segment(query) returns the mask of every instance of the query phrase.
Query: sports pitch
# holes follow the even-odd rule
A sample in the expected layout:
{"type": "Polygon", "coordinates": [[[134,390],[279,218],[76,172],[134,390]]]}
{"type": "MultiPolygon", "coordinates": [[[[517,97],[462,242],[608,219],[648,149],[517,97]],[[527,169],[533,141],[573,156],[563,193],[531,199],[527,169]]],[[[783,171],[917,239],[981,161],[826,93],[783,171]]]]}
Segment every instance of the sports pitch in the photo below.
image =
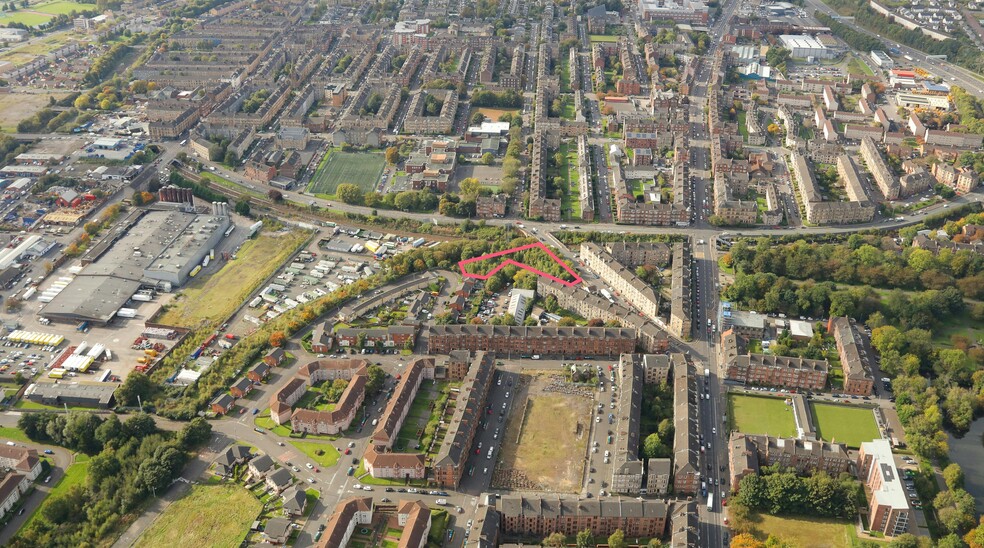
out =
{"type": "Polygon", "coordinates": [[[851,406],[811,402],[810,406],[816,423],[817,432],[820,439],[842,443],[851,448],[859,448],[861,443],[871,441],[881,437],[872,409],[851,406]]]}
{"type": "Polygon", "coordinates": [[[777,436],[782,437],[795,437],[797,432],[792,407],[786,404],[783,398],[779,398],[733,394],[728,394],[728,415],[733,429],[748,434],[777,436]]]}
{"type": "Polygon", "coordinates": [[[361,152],[355,153],[332,150],[327,159],[319,166],[308,187],[308,192],[318,195],[334,195],[338,186],[344,183],[351,183],[361,188],[364,193],[373,192],[385,166],[385,160],[382,154],[361,152]]]}

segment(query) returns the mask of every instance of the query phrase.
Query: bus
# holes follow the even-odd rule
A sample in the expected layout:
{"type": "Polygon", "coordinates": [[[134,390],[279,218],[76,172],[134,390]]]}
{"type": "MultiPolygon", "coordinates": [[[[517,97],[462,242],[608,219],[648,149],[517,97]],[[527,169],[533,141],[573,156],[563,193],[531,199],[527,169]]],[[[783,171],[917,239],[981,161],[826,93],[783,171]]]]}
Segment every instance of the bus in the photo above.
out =
{"type": "Polygon", "coordinates": [[[714,493],[712,492],[708,494],[707,501],[707,510],[712,512],[714,507],[713,503],[714,497],[714,493]]]}

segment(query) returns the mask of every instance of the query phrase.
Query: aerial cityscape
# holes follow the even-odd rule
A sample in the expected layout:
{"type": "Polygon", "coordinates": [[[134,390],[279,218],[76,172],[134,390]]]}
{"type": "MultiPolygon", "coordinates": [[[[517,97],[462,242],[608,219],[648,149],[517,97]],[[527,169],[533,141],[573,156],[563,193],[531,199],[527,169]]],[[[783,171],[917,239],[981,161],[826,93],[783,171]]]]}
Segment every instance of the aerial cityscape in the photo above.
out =
{"type": "Polygon", "coordinates": [[[984,359],[984,3],[970,0],[25,0],[0,4],[0,422],[0,545],[14,547],[159,547],[492,548],[497,547],[984,548],[984,359]]]}

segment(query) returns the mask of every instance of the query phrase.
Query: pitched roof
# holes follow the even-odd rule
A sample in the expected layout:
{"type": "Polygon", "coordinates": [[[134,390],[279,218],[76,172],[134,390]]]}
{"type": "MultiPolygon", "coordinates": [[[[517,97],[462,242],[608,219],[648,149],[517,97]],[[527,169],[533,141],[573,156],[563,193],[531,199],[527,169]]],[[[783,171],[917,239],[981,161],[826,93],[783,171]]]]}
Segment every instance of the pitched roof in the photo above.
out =
{"type": "Polygon", "coordinates": [[[283,508],[293,513],[298,513],[303,511],[306,504],[306,493],[299,487],[295,486],[285,491],[282,496],[283,504],[283,508]]]}

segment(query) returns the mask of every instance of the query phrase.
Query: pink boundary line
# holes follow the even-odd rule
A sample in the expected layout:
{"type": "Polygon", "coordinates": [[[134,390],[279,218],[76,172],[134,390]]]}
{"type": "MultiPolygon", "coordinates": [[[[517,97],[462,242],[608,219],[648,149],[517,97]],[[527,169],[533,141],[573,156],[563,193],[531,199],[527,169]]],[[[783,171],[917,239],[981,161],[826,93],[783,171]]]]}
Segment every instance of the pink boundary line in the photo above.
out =
{"type": "Polygon", "coordinates": [[[582,278],[556,255],[542,242],[536,242],[531,244],[473,258],[460,261],[458,264],[463,277],[481,280],[486,280],[507,265],[511,264],[569,287],[582,282],[582,278]],[[574,281],[566,281],[510,258],[505,260],[485,275],[470,273],[465,270],[467,264],[526,250],[532,248],[539,248],[545,252],[567,272],[574,277],[574,281]]]}

